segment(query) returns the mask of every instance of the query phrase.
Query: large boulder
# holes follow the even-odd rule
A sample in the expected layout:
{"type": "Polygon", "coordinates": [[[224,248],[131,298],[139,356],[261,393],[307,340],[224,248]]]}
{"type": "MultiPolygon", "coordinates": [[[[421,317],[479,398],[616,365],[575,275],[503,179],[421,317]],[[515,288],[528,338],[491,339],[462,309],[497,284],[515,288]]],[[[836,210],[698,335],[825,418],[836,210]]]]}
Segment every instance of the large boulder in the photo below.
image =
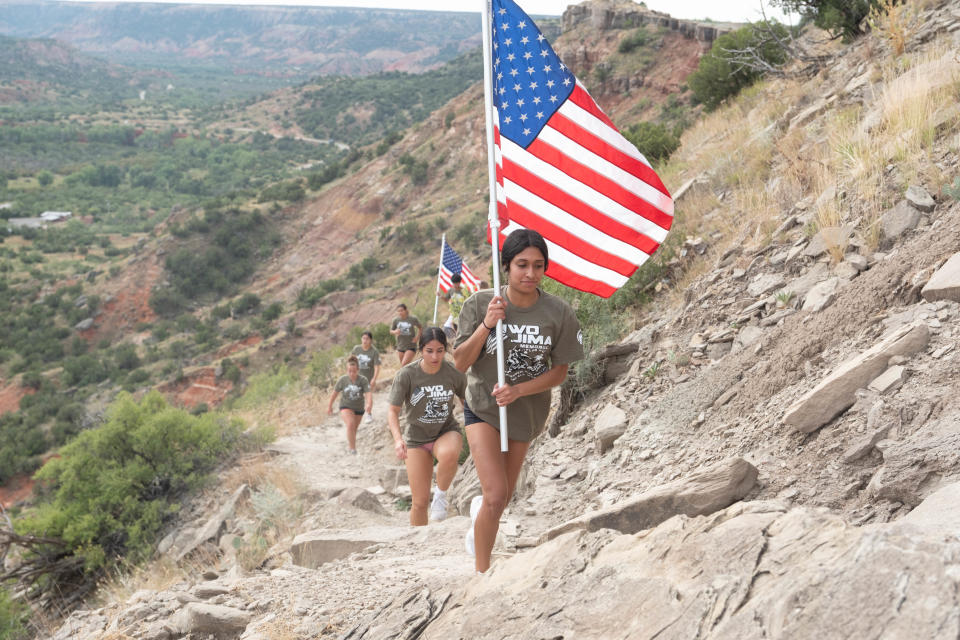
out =
{"type": "Polygon", "coordinates": [[[783,276],[778,273],[759,274],[747,285],[747,293],[753,297],[758,297],[783,287],[786,281],[783,276]]]}
{"type": "Polygon", "coordinates": [[[925,323],[914,323],[903,327],[870,349],[843,363],[811,390],[794,403],[787,411],[783,419],[784,423],[803,433],[815,431],[854,404],[857,389],[863,388],[886,370],[890,359],[894,356],[910,356],[926,348],[929,340],[929,329],[925,323]]]}
{"type": "Polygon", "coordinates": [[[882,214],[880,221],[883,237],[889,241],[893,241],[907,231],[916,228],[920,221],[921,215],[919,211],[904,200],[882,214]]]}
{"type": "Polygon", "coordinates": [[[203,603],[189,603],[174,615],[171,621],[173,627],[183,634],[199,635],[204,634],[212,635],[219,639],[236,638],[240,636],[252,620],[252,613],[226,606],[203,603]]]}
{"type": "Polygon", "coordinates": [[[654,526],[678,514],[692,516],[712,513],[744,498],[755,487],[758,471],[753,465],[741,458],[734,458],[714,465],[698,473],[649,490],[637,497],[585,515],[557,526],[543,534],[541,541],[549,540],[569,531],[578,530],[596,531],[605,528],[614,529],[623,533],[634,533],[654,526]]]}
{"type": "Polygon", "coordinates": [[[608,531],[572,531],[532,550],[495,563],[490,572],[463,585],[419,637],[426,639],[576,638],[582,640],[629,638],[637,640],[697,638],[715,640],[827,638],[895,638],[956,639],[960,630],[960,542],[906,523],[858,528],[823,510],[800,508],[789,511],[781,503],[741,503],[713,515],[695,518],[675,517],[637,536],[608,531]]]}
{"type": "Polygon", "coordinates": [[[602,454],[613,446],[614,442],[626,432],[627,422],[627,417],[625,412],[614,404],[608,404],[599,414],[594,424],[595,444],[596,450],[598,454],[602,454]]]}
{"type": "Polygon", "coordinates": [[[919,211],[928,212],[932,212],[936,206],[936,202],[928,191],[923,186],[911,185],[907,190],[905,196],[907,202],[919,211]]]}
{"type": "Polygon", "coordinates": [[[337,500],[340,504],[350,506],[380,514],[386,514],[387,512],[378,500],[376,496],[368,490],[358,487],[350,487],[345,489],[337,495],[337,500]]]}
{"type": "Polygon", "coordinates": [[[960,537],[960,487],[960,483],[953,483],[942,487],[930,495],[900,521],[917,525],[930,532],[939,532],[945,535],[960,537]]]}
{"type": "Polygon", "coordinates": [[[806,294],[802,309],[814,313],[819,312],[831,304],[835,299],[840,282],[839,277],[832,277],[812,287],[806,294]]]}
{"type": "Polygon", "coordinates": [[[332,530],[322,529],[299,535],[293,541],[290,548],[290,553],[294,564],[311,569],[315,569],[323,564],[344,558],[352,554],[363,550],[375,544],[395,541],[409,531],[405,528],[385,527],[368,527],[362,530],[332,530]]]}
{"type": "Polygon", "coordinates": [[[941,268],[936,271],[920,292],[926,301],[946,300],[960,302],[960,252],[952,256],[941,268]]]}

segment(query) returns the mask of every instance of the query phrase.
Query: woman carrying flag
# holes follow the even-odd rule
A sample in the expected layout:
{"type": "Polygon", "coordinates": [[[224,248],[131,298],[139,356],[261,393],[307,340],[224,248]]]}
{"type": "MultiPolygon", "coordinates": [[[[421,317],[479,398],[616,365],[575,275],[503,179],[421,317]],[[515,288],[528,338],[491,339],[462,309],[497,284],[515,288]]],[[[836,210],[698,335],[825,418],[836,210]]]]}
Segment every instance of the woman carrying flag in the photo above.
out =
{"type": "Polygon", "coordinates": [[[468,373],[464,419],[467,438],[483,493],[471,502],[472,525],[466,536],[467,551],[475,555],[475,570],[482,572],[487,570],[501,515],[511,498],[530,443],[543,430],[550,407],[551,389],[565,381],[569,364],[583,358],[580,327],[574,311],[565,301],[541,290],[539,286],[549,262],[547,246],[542,236],[534,230],[520,229],[511,233],[504,242],[500,256],[507,284],[500,291],[482,290],[466,300],[460,314],[459,333],[455,343],[454,360],[457,368],[468,373]],[[495,327],[503,320],[506,385],[498,385],[495,327]],[[499,407],[507,407],[509,430],[508,450],[501,453],[499,407]]]}

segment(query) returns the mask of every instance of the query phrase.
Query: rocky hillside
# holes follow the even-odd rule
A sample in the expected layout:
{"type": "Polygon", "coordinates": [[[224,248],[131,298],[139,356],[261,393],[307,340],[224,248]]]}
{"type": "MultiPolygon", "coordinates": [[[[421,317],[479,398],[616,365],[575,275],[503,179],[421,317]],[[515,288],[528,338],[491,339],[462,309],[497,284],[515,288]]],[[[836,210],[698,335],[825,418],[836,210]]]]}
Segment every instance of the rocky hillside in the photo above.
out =
{"type": "Polygon", "coordinates": [[[45,39],[23,39],[0,36],[0,105],[51,100],[62,94],[72,95],[79,94],[105,101],[123,93],[132,93],[128,87],[135,84],[136,74],[127,69],[120,68],[88,55],[84,55],[74,48],[61,42],[45,39]]]}
{"type": "MultiPolygon", "coordinates": [[[[255,275],[244,293],[254,293],[266,302],[280,301],[286,311],[275,323],[280,328],[292,321],[298,332],[279,332],[263,342],[256,335],[195,358],[184,370],[186,378],[164,388],[174,389],[179,399],[193,398],[213,405],[220,402],[232,386],[216,382],[217,363],[224,357],[249,356],[255,369],[265,363],[301,361],[340,342],[354,326],[389,320],[396,303],[403,300],[422,318],[432,318],[437,255],[433,251],[444,231],[476,272],[488,272],[489,250],[485,244],[486,164],[480,86],[474,85],[409,129],[393,145],[379,143],[354,148],[361,156],[344,177],[334,180],[300,204],[287,206],[271,216],[284,241],[255,275]],[[336,277],[348,283],[309,307],[298,309],[297,298],[301,292],[336,277]],[[377,257],[377,267],[362,287],[349,281],[349,270],[371,255],[377,257]],[[413,177],[413,168],[423,171],[422,177],[413,177]]],[[[613,117],[625,128],[642,117],[659,118],[672,95],[675,111],[695,114],[687,93],[678,93],[687,75],[694,69],[707,43],[677,31],[652,32],[650,46],[620,54],[618,42],[633,35],[638,27],[587,32],[581,25],[557,37],[556,48],[576,61],[578,55],[594,62],[606,59],[618,77],[634,78],[630,94],[604,89],[585,66],[571,62],[613,117]]],[[[90,339],[104,339],[151,319],[143,315],[150,288],[164,285],[163,271],[157,268],[182,242],[162,227],[130,258],[117,280],[102,292],[118,300],[98,318],[90,339]]],[[[318,85],[310,83],[293,90],[281,90],[209,126],[221,135],[247,135],[243,122],[252,120],[276,135],[303,136],[292,116],[300,109],[308,109],[318,85]],[[290,129],[279,129],[282,119],[290,120],[290,129]]],[[[371,121],[378,108],[373,100],[353,107],[356,122],[371,121]]],[[[170,225],[187,223],[195,213],[186,209],[171,217],[170,225]]],[[[480,75],[468,58],[465,70],[480,75]]],[[[199,316],[209,312],[209,307],[196,309],[199,316]]]]}
{"type": "Polygon", "coordinates": [[[242,71],[298,76],[322,74],[358,74],[389,70],[421,71],[439,64],[479,45],[475,16],[465,13],[400,11],[315,7],[311,8],[120,3],[20,2],[5,2],[0,20],[0,33],[23,38],[51,38],[70,43],[81,50],[128,64],[155,66],[162,61],[179,66],[186,63],[225,66],[242,71]]]}
{"type": "MultiPolygon", "coordinates": [[[[759,84],[692,127],[663,173],[677,200],[676,234],[687,236],[645,309],[620,321],[625,338],[594,356],[600,379],[536,441],[502,528],[490,573],[475,577],[461,545],[467,503],[479,490],[468,461],[455,479],[452,517],[421,530],[409,530],[393,506],[407,495],[401,470],[390,462],[382,394],[375,401],[376,429],[363,429],[360,460],[342,459],[336,419],[319,420],[325,401],[295,389],[257,417],[283,425],[286,434],[263,456],[224,473],[222,486],[197,500],[162,545],[163,563],[183,563],[164,580],[131,580],[102,608],[75,614],[54,638],[136,637],[339,638],[956,638],[960,633],[958,526],[960,405],[956,395],[960,333],[960,167],[957,162],[960,2],[928,0],[851,45],[819,43],[830,61],[813,76],[788,76],[759,84]]],[[[481,135],[475,92],[453,103],[454,122],[417,130],[359,174],[330,187],[301,227],[303,247],[278,259],[262,289],[280,294],[319,275],[310,256],[378,250],[376,231],[408,221],[426,222],[482,209],[481,156],[470,143],[481,135]],[[453,196],[433,183],[415,190],[390,158],[405,151],[466,187],[453,196]],[[436,162],[437,149],[459,149],[458,162],[436,162]]],[[[425,271],[433,259],[426,255],[383,274],[393,296],[351,300],[332,324],[333,304],[311,311],[318,334],[374,314],[382,318],[396,297],[413,298],[404,274],[425,271]]]]}

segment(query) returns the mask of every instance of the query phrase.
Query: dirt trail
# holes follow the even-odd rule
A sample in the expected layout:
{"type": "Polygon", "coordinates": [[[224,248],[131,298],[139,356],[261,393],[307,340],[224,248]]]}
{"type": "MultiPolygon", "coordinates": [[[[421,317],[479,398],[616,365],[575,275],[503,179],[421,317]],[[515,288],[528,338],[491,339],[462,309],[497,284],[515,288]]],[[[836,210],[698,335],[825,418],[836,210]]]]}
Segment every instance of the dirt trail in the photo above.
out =
{"type": "MultiPolygon", "coordinates": [[[[272,601],[269,607],[278,616],[266,624],[265,631],[285,630],[307,632],[308,637],[338,637],[385,605],[398,594],[415,585],[426,585],[433,590],[451,591],[474,577],[473,560],[464,550],[463,538],[470,521],[466,517],[452,515],[442,522],[432,522],[425,527],[409,527],[407,511],[395,508],[396,497],[388,493],[378,496],[382,511],[371,511],[340,503],[336,497],[343,488],[377,488],[385,471],[400,464],[395,457],[386,423],[387,391],[374,393],[373,423],[362,422],[358,434],[358,455],[347,455],[344,428],[338,416],[316,415],[314,424],[306,424],[271,444],[268,450],[276,454],[275,463],[294,473],[309,505],[299,533],[323,530],[323,534],[370,541],[370,547],[351,556],[321,565],[313,570],[286,564],[267,573],[258,572],[240,579],[237,590],[256,602],[272,601]]],[[[319,404],[325,412],[326,395],[319,404]]]]}

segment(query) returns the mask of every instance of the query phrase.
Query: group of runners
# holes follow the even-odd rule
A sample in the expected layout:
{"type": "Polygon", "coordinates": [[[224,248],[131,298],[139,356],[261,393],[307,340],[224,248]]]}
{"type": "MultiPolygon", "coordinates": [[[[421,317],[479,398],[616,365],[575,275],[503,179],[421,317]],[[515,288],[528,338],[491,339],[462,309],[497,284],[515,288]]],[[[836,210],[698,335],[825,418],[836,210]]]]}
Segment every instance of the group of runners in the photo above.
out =
{"type": "MultiPolygon", "coordinates": [[[[512,496],[531,441],[544,429],[550,406],[551,389],[564,381],[569,365],[583,357],[582,338],[575,312],[565,301],[539,288],[549,263],[547,245],[538,232],[521,228],[507,236],[500,253],[505,284],[499,291],[481,290],[462,302],[452,340],[441,327],[423,327],[402,303],[390,327],[396,339],[400,367],[389,391],[387,421],[397,457],[405,462],[412,497],[409,523],[417,527],[446,517],[448,504],[446,494],[456,472],[465,432],[482,491],[470,504],[471,524],[464,538],[467,551],[474,556],[477,572],[487,571],[501,516],[512,496]],[[502,320],[506,384],[498,385],[496,326],[502,320]],[[501,452],[499,407],[507,408],[508,451],[501,452]],[[463,408],[463,429],[453,412],[458,398],[463,408]],[[436,459],[436,481],[430,499],[436,459]]],[[[347,360],[347,373],[337,381],[327,409],[332,415],[335,399],[340,396],[340,415],[346,427],[348,450],[355,455],[357,429],[364,414],[371,421],[372,392],[380,373],[380,356],[372,344],[372,333],[366,332],[347,360]]]]}

